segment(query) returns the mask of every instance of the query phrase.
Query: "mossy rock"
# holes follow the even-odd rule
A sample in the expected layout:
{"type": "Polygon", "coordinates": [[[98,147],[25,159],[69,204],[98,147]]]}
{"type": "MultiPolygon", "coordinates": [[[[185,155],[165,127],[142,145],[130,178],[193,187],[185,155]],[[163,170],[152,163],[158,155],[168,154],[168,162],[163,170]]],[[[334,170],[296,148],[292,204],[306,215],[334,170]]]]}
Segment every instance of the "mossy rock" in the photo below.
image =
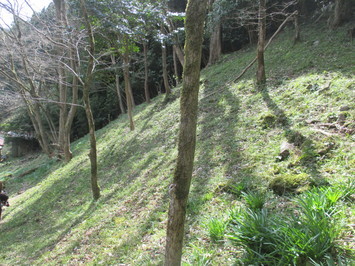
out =
{"type": "Polygon", "coordinates": [[[259,119],[259,123],[263,129],[272,128],[274,128],[276,125],[278,120],[276,115],[269,113],[262,115],[259,119]]]}
{"type": "Polygon", "coordinates": [[[309,175],[305,173],[298,174],[284,173],[286,174],[281,174],[276,177],[270,181],[269,188],[273,190],[275,194],[282,195],[287,192],[294,193],[300,193],[308,189],[313,183],[312,179],[309,175]]]}

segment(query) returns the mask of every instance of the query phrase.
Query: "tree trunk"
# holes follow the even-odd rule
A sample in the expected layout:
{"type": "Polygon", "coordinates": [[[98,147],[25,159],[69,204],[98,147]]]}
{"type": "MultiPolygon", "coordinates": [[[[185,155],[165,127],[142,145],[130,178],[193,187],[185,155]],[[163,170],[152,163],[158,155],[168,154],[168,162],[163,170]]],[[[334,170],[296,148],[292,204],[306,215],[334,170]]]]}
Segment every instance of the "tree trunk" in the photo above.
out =
{"type": "Polygon", "coordinates": [[[133,110],[132,93],[130,81],[129,70],[129,56],[127,53],[123,55],[124,66],[123,68],[124,76],[125,88],[127,107],[127,112],[130,124],[130,129],[132,132],[135,128],[133,117],[133,110]]]}
{"type": "Polygon", "coordinates": [[[196,127],[197,121],[198,99],[202,43],[204,26],[207,4],[207,0],[189,0],[186,11],[185,30],[186,34],[185,47],[185,61],[183,75],[183,85],[181,93],[180,108],[181,116],[180,123],[177,165],[176,165],[173,182],[169,188],[170,196],[170,200],[165,257],[165,265],[173,266],[181,264],[182,248],[183,244],[186,207],[191,183],[196,140],[196,127]]]}
{"type": "Polygon", "coordinates": [[[174,72],[176,84],[179,84],[181,80],[180,81],[180,77],[178,69],[177,55],[176,52],[176,47],[174,44],[173,49],[173,58],[174,68],[174,72]]]}
{"type": "Polygon", "coordinates": [[[208,65],[210,65],[214,64],[220,59],[222,51],[221,48],[221,24],[218,22],[213,31],[211,35],[209,50],[209,60],[208,65]]]}
{"type": "Polygon", "coordinates": [[[91,184],[93,196],[94,200],[98,200],[100,196],[100,189],[98,185],[97,164],[97,150],[96,146],[95,125],[93,115],[91,110],[90,101],[89,95],[93,77],[94,66],[94,62],[95,46],[94,38],[91,26],[87,12],[86,7],[84,0],[80,0],[81,9],[82,9],[85,21],[85,26],[88,33],[89,45],[90,43],[89,52],[89,57],[86,76],[83,86],[83,98],[86,115],[88,123],[90,140],[90,152],[89,156],[91,164],[91,184]]]}
{"type": "Polygon", "coordinates": [[[264,0],[259,0],[259,34],[257,52],[257,60],[258,64],[257,69],[257,84],[260,85],[265,84],[266,80],[265,70],[264,55],[265,40],[266,30],[266,1],[264,0]]]}
{"type": "Polygon", "coordinates": [[[346,21],[350,19],[351,19],[353,11],[352,12],[353,8],[351,3],[351,0],[335,0],[335,4],[334,15],[333,19],[331,22],[331,27],[335,28],[341,25],[346,21]]]}
{"type": "Polygon", "coordinates": [[[86,116],[87,118],[89,130],[90,144],[90,151],[89,155],[91,166],[91,184],[93,195],[94,200],[95,200],[99,199],[100,195],[100,189],[98,185],[97,164],[97,150],[96,146],[95,125],[93,115],[91,109],[90,101],[89,97],[90,85],[91,82],[86,82],[83,89],[83,98],[86,116]]]}
{"type": "Polygon", "coordinates": [[[169,96],[171,92],[168,80],[167,65],[167,57],[166,46],[164,42],[162,44],[162,63],[163,77],[164,85],[166,93],[166,96],[169,96]]]}
{"type": "Polygon", "coordinates": [[[150,103],[150,96],[148,84],[148,55],[147,57],[148,46],[146,41],[143,42],[144,55],[144,59],[145,75],[144,83],[145,99],[147,103],[150,103]]]}
{"type": "Polygon", "coordinates": [[[24,92],[22,91],[21,90],[20,94],[26,105],[28,114],[34,127],[36,133],[36,137],[39,143],[42,150],[47,156],[51,157],[51,151],[49,143],[46,132],[45,131],[39,111],[38,103],[31,103],[31,101],[27,100],[24,92]]]}
{"type": "MultiPolygon", "coordinates": [[[[59,150],[64,156],[64,161],[69,162],[72,158],[72,153],[70,149],[70,139],[71,129],[74,117],[76,113],[77,108],[78,92],[78,81],[76,77],[73,77],[72,86],[72,101],[69,111],[67,104],[68,92],[68,88],[66,80],[67,72],[62,64],[61,60],[65,60],[59,58],[66,58],[65,54],[69,54],[69,59],[71,67],[74,72],[78,70],[76,66],[77,62],[75,54],[73,47],[69,47],[67,50],[62,47],[57,48],[58,62],[58,79],[59,101],[59,106],[60,110],[59,117],[59,144],[59,150]]],[[[65,0],[53,0],[55,6],[56,12],[56,16],[58,23],[60,29],[66,28],[68,24],[66,12],[66,4],[65,0]]],[[[57,39],[58,37],[58,42],[64,44],[65,42],[65,38],[60,30],[57,39]]],[[[69,38],[70,44],[74,43],[70,35],[69,38]]]]}
{"type": "Polygon", "coordinates": [[[253,25],[248,25],[246,26],[248,33],[249,39],[249,43],[252,45],[257,43],[258,37],[257,32],[256,34],[256,30],[253,25]]]}
{"type": "Polygon", "coordinates": [[[294,43],[300,42],[301,41],[300,32],[299,20],[299,16],[297,13],[294,18],[295,34],[294,39],[294,43]]]}
{"type": "MultiPolygon", "coordinates": [[[[116,72],[115,75],[115,83],[116,91],[118,98],[119,105],[120,111],[123,115],[125,113],[125,109],[123,103],[120,87],[119,75],[116,72]]],[[[111,61],[114,66],[116,63],[116,59],[114,55],[111,55],[111,61]]]]}
{"type": "MultiPolygon", "coordinates": [[[[61,63],[62,58],[64,58],[65,51],[63,47],[56,47],[56,54],[58,58],[58,65],[57,69],[58,75],[59,112],[59,117],[58,140],[58,150],[60,158],[64,152],[66,143],[65,138],[66,140],[65,131],[65,127],[67,116],[67,108],[66,104],[67,98],[67,88],[65,80],[66,78],[64,66],[61,63]]],[[[63,44],[64,42],[63,36],[60,30],[65,27],[66,21],[66,17],[65,0],[53,0],[55,7],[58,30],[56,38],[57,38],[59,43],[63,44]]]]}
{"type": "Polygon", "coordinates": [[[176,44],[174,45],[175,51],[175,52],[178,58],[181,65],[182,67],[184,64],[184,54],[180,46],[176,44]]]}

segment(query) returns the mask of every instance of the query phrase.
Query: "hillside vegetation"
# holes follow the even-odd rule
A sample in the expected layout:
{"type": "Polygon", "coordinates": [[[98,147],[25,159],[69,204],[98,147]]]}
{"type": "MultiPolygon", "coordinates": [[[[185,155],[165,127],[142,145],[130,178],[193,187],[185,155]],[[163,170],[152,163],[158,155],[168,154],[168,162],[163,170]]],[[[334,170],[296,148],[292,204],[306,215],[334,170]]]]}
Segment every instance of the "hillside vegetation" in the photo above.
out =
{"type": "MultiPolygon", "coordinates": [[[[188,207],[185,244],[183,258],[185,265],[229,265],[248,260],[251,246],[245,243],[237,228],[247,230],[239,217],[247,217],[246,206],[253,210],[256,199],[261,199],[264,209],[280,220],[281,215],[295,216],[301,211],[294,200],[299,198],[300,193],[317,193],[328,188],[339,188],[339,196],[334,201],[337,212],[336,222],[339,233],[333,238],[335,245],[323,256],[349,265],[354,255],[354,181],[354,132],[355,128],[354,77],[354,47],[346,33],[346,27],[331,32],[323,25],[317,25],[302,31],[302,42],[293,45],[291,29],[287,29],[271,44],[266,53],[267,87],[262,90],[256,89],[253,82],[255,70],[251,70],[241,79],[234,83],[235,78],[255,56],[255,47],[249,47],[232,54],[225,55],[221,62],[202,71],[196,156],[192,187],[188,207]],[[289,154],[280,154],[280,148],[284,142],[290,144],[289,154]]],[[[68,164],[37,154],[23,158],[9,160],[0,164],[0,179],[6,181],[11,207],[5,209],[0,224],[0,265],[158,265],[163,263],[168,203],[168,187],[172,177],[177,153],[176,143],[179,118],[178,87],[167,102],[162,95],[156,97],[151,104],[143,104],[135,108],[136,131],[130,132],[126,115],[122,116],[97,132],[99,172],[99,181],[103,194],[98,202],[93,202],[90,189],[89,140],[85,137],[72,143],[74,159],[68,164]]]]}

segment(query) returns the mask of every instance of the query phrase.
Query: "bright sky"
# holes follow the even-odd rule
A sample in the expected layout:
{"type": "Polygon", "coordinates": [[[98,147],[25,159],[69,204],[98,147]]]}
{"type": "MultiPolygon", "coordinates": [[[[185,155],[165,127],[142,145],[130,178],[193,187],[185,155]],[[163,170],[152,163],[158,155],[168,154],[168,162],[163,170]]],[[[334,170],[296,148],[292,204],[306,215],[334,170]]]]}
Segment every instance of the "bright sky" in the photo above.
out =
{"type": "MultiPolygon", "coordinates": [[[[26,0],[0,0],[0,3],[3,4],[15,6],[15,8],[19,10],[22,18],[27,19],[31,17],[32,13],[31,9],[28,6],[25,1],[26,0]]],[[[48,6],[52,1],[53,0],[27,0],[27,4],[28,2],[36,12],[41,11],[43,8],[48,6]]],[[[12,20],[12,15],[7,12],[1,8],[0,9],[0,22],[1,26],[4,26],[4,22],[9,25],[11,24],[12,20]]]]}

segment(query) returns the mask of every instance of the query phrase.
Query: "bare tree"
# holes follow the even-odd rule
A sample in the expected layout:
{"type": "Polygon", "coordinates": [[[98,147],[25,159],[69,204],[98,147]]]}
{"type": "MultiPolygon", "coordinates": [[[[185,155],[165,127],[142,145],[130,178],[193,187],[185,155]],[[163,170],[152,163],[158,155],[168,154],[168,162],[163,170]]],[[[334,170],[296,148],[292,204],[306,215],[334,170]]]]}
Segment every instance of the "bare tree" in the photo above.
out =
{"type": "Polygon", "coordinates": [[[97,166],[97,150],[96,146],[95,125],[93,116],[90,104],[90,97],[89,99],[90,87],[92,86],[93,76],[94,71],[95,67],[94,57],[95,51],[95,44],[94,37],[92,29],[84,0],[80,0],[80,4],[83,14],[85,27],[86,27],[88,42],[89,40],[88,55],[88,60],[86,70],[86,75],[84,80],[79,78],[83,86],[83,98],[85,110],[89,128],[90,142],[90,152],[89,156],[91,164],[91,184],[93,196],[94,200],[98,200],[100,196],[100,189],[98,185],[97,166]]]}
{"type": "Polygon", "coordinates": [[[52,156],[52,147],[49,145],[57,140],[57,134],[52,120],[46,111],[46,101],[43,101],[51,92],[45,89],[50,85],[51,80],[51,71],[45,69],[50,65],[50,61],[42,48],[49,44],[45,40],[36,38],[37,33],[20,18],[16,3],[15,1],[14,5],[1,3],[0,7],[13,14],[14,23],[9,29],[2,28],[1,40],[0,67],[0,73],[2,83],[11,88],[19,94],[26,105],[27,111],[33,125],[37,138],[42,149],[48,156],[52,156]]]}
{"type": "Polygon", "coordinates": [[[26,21],[21,18],[16,8],[17,4],[1,4],[1,7],[12,13],[14,18],[14,24],[8,29],[3,29],[4,43],[8,50],[3,53],[2,61],[6,62],[10,56],[13,60],[13,66],[7,64],[3,64],[2,76],[9,78],[16,79],[22,82],[24,86],[19,86],[19,83],[11,83],[11,86],[21,94],[29,110],[29,115],[32,121],[42,148],[44,152],[51,156],[56,153],[61,158],[63,154],[66,161],[68,161],[72,158],[72,154],[70,150],[70,140],[71,128],[78,104],[78,80],[75,75],[71,75],[65,69],[64,64],[70,65],[71,69],[77,72],[77,59],[75,51],[74,31],[70,31],[66,14],[66,7],[65,0],[55,0],[56,16],[57,20],[47,20],[41,19],[34,14],[31,21],[26,21]],[[53,119],[48,113],[48,108],[54,109],[50,105],[57,105],[59,108],[59,126],[57,127],[53,119]],[[68,101],[69,91],[71,91],[71,102],[68,101]],[[34,115],[34,110],[38,110],[38,114],[34,115]],[[53,89],[57,88],[58,93],[53,89]],[[36,117],[42,121],[37,121],[36,117]]]}
{"type": "Polygon", "coordinates": [[[72,158],[72,153],[70,149],[70,139],[71,129],[77,107],[78,95],[78,80],[76,76],[71,74],[67,71],[66,71],[64,63],[68,61],[71,67],[74,71],[77,71],[77,62],[75,50],[75,44],[72,37],[72,34],[68,34],[68,30],[69,26],[67,17],[66,2],[65,0],[53,0],[55,5],[58,28],[57,33],[57,40],[61,45],[57,47],[57,55],[59,60],[57,69],[58,77],[59,105],[60,110],[59,117],[59,149],[63,152],[65,161],[69,162],[72,158]],[[69,76],[72,80],[72,84],[71,88],[72,94],[72,104],[70,105],[70,109],[68,112],[68,84],[67,80],[69,76]]]}

